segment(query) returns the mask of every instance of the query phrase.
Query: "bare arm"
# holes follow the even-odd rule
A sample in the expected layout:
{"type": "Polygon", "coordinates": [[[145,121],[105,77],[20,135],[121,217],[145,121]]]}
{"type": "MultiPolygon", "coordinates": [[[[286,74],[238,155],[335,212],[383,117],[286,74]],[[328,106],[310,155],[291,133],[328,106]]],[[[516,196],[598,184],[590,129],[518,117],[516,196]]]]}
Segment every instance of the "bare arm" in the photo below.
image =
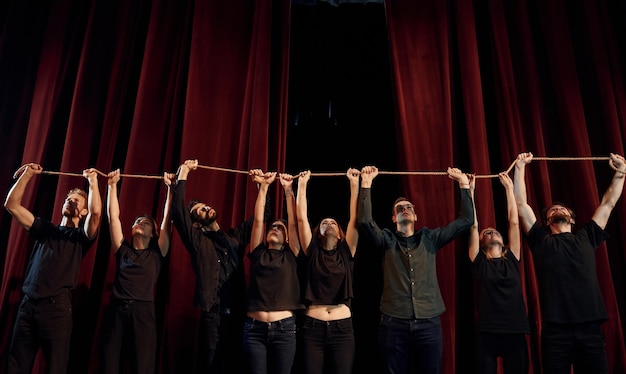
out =
{"type": "Polygon", "coordinates": [[[521,240],[518,209],[515,198],[513,182],[507,173],[501,172],[499,175],[499,179],[501,183],[505,188],[507,208],[508,228],[508,233],[509,247],[514,256],[519,260],[521,252],[521,240]]]}
{"type": "Polygon", "coordinates": [[[92,168],[83,171],[83,176],[89,181],[88,204],[88,208],[89,212],[86,217],[84,225],[84,231],[88,238],[92,239],[96,236],[101,221],[102,211],[102,202],[98,184],[97,173],[96,169],[92,168]]]}
{"type": "Polygon", "coordinates": [[[353,257],[354,257],[356,253],[359,235],[357,224],[357,211],[359,187],[359,179],[360,171],[353,168],[349,168],[346,174],[350,184],[349,221],[346,228],[346,241],[353,257]]]}
{"type": "Polygon", "coordinates": [[[280,175],[280,181],[284,190],[287,209],[287,214],[289,246],[295,256],[298,256],[301,248],[300,241],[298,237],[298,228],[296,216],[296,203],[294,194],[292,189],[293,175],[282,173],[280,175]]]}
{"type": "Polygon", "coordinates": [[[308,216],[307,186],[311,174],[310,170],[301,173],[298,179],[298,185],[296,205],[296,212],[300,243],[305,254],[307,254],[309,245],[312,239],[312,235],[310,223],[308,216]]]}
{"type": "Polygon", "coordinates": [[[534,212],[527,202],[527,197],[525,181],[525,168],[527,164],[531,162],[533,157],[532,153],[519,153],[515,166],[514,185],[514,196],[516,201],[521,227],[524,233],[528,233],[537,220],[536,216],[534,212]]]}
{"type": "Polygon", "coordinates": [[[40,164],[30,163],[22,166],[16,173],[16,175],[21,173],[18,179],[8,193],[5,201],[4,206],[17,222],[21,224],[25,229],[29,230],[34,222],[35,218],[31,211],[26,208],[22,205],[22,200],[25,190],[25,189],[33,175],[38,175],[44,171],[40,164]]]}
{"type": "Polygon", "coordinates": [[[479,252],[480,247],[479,238],[478,222],[475,201],[475,176],[472,174],[468,175],[470,195],[471,195],[474,209],[474,223],[470,228],[468,242],[468,253],[470,261],[474,261],[479,252]]]}
{"type": "Polygon", "coordinates": [[[166,198],[163,214],[163,218],[160,227],[160,234],[159,238],[158,243],[161,253],[163,257],[167,256],[170,247],[171,239],[171,227],[172,225],[170,215],[170,211],[172,200],[173,191],[172,190],[172,184],[177,174],[175,174],[164,172],[163,176],[164,182],[167,187],[166,198]]]}
{"type": "Polygon", "coordinates": [[[263,242],[264,226],[264,215],[265,207],[269,185],[274,182],[276,176],[276,172],[268,173],[263,173],[263,171],[259,169],[253,169],[249,171],[250,178],[258,185],[259,189],[255,205],[253,216],[253,221],[250,244],[250,250],[252,250],[263,242]]]}
{"type": "Polygon", "coordinates": [[[120,170],[116,169],[108,174],[107,187],[107,204],[108,220],[110,232],[111,246],[115,253],[118,251],[124,240],[122,227],[120,219],[120,212],[117,185],[120,179],[120,170]]]}
{"type": "Polygon", "coordinates": [[[611,153],[610,157],[614,167],[617,169],[609,186],[603,195],[601,203],[596,209],[592,217],[593,220],[603,229],[605,228],[611,213],[622,193],[624,185],[626,169],[626,165],[623,156],[611,153]]]}

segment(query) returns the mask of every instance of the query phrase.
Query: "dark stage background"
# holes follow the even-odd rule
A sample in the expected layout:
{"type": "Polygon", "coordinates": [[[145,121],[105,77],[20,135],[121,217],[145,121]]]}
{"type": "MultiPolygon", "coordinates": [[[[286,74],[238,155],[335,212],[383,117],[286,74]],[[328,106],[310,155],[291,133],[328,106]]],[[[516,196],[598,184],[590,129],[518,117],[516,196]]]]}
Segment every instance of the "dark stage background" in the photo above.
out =
{"type": "MultiPolygon", "coordinates": [[[[527,169],[529,202],[537,211],[554,199],[571,205],[581,222],[590,218],[614,172],[605,161],[578,160],[589,156],[608,157],[610,152],[623,154],[626,109],[625,70],[626,3],[607,0],[396,0],[335,6],[321,1],[179,0],[64,0],[54,1],[10,0],[0,3],[0,192],[10,190],[14,170],[26,162],[39,162],[45,170],[62,173],[33,178],[22,201],[35,214],[59,223],[62,198],[71,187],[85,187],[84,178],[68,175],[92,166],[105,173],[117,168],[135,177],[123,177],[120,187],[121,218],[126,232],[135,216],[148,212],[160,220],[165,194],[163,182],[141,176],[158,176],[192,157],[208,168],[196,170],[189,176],[188,195],[208,201],[221,212],[221,227],[233,226],[251,215],[257,190],[244,172],[252,168],[283,172],[344,173],[348,167],[378,166],[380,170],[408,173],[379,175],[373,185],[374,216],[381,227],[391,227],[390,207],[399,194],[412,199],[422,226],[436,227],[449,223],[458,213],[458,186],[445,176],[410,174],[424,171],[443,172],[449,165],[484,176],[507,170],[519,152],[532,151],[535,156],[576,158],[568,161],[534,161],[527,169]]],[[[192,372],[198,313],[191,305],[194,280],[187,252],[174,232],[171,250],[157,289],[160,373],[192,372]]],[[[448,245],[438,255],[439,280],[447,310],[442,317],[444,337],[444,374],[473,373],[473,292],[464,237],[448,245]]],[[[102,313],[110,297],[114,266],[105,216],[97,242],[82,263],[79,285],[74,293],[76,318],[71,361],[72,373],[96,372],[102,313]]],[[[603,326],[612,373],[626,373],[624,331],[626,202],[621,198],[606,228],[611,236],[597,252],[598,274],[610,320],[603,326]]],[[[0,267],[3,271],[0,298],[0,365],[6,365],[7,352],[31,245],[24,231],[4,209],[0,217],[0,267]]],[[[354,315],[357,340],[356,373],[374,370],[377,364],[376,343],[380,273],[378,256],[362,240],[356,260],[354,315]]],[[[345,225],[348,213],[348,182],[344,176],[313,176],[308,191],[311,222],[332,215],[345,225]]],[[[525,246],[522,259],[525,293],[533,334],[528,337],[532,373],[540,373],[540,318],[534,265],[525,246]]],[[[476,201],[480,225],[505,226],[504,192],[496,177],[477,180],[476,201]]],[[[282,196],[274,186],[271,190],[275,211],[283,212],[282,196]]],[[[101,195],[106,196],[106,178],[100,178],[101,195]]],[[[34,372],[44,373],[44,363],[39,359],[34,372]]]]}

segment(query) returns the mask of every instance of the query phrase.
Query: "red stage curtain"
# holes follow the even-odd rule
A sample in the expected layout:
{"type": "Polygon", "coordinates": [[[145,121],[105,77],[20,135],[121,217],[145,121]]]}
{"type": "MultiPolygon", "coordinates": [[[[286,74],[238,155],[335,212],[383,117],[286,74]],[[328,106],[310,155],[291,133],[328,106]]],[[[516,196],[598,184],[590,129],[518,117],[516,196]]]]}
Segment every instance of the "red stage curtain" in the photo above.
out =
{"type": "MultiPolygon", "coordinates": [[[[619,7],[609,8],[610,3],[587,0],[575,1],[470,1],[435,2],[426,0],[387,0],[386,4],[396,99],[399,157],[405,170],[440,170],[449,164],[480,175],[488,175],[507,170],[520,152],[532,151],[535,156],[560,156],[571,157],[608,156],[610,152],[623,154],[624,98],[623,55],[617,39],[619,7]]],[[[554,199],[570,203],[577,213],[579,222],[590,218],[614,173],[606,163],[535,161],[527,169],[529,201],[537,212],[554,199]]],[[[467,267],[467,248],[461,239],[439,253],[438,264],[440,285],[448,310],[442,317],[444,333],[444,373],[462,372],[472,363],[466,354],[473,349],[471,337],[463,326],[472,307],[459,302],[469,279],[460,277],[459,267],[467,267]]],[[[626,369],[623,332],[618,305],[623,301],[622,285],[614,283],[607,247],[617,261],[623,262],[623,224],[625,217],[623,197],[616,207],[607,229],[612,236],[597,253],[598,273],[610,319],[604,326],[611,371],[621,373],[626,369]]],[[[427,177],[403,179],[405,194],[412,198],[426,225],[433,226],[445,224],[455,215],[457,197],[452,183],[427,177]]],[[[539,338],[541,322],[532,257],[526,248],[522,254],[527,302],[534,333],[529,338],[532,372],[540,373],[539,338]]],[[[478,179],[476,190],[476,203],[480,226],[503,223],[502,187],[490,179],[478,179]]]]}
{"type": "MultiPolygon", "coordinates": [[[[46,170],[79,174],[91,166],[105,173],[119,167],[125,174],[151,177],[174,171],[184,159],[195,158],[206,167],[190,173],[187,198],[199,198],[218,208],[222,228],[232,226],[251,214],[257,190],[245,173],[250,167],[283,172],[288,158],[296,173],[311,166],[297,162],[306,148],[291,144],[287,155],[290,19],[290,0],[260,1],[168,0],[61,0],[57,1],[8,0],[0,8],[0,147],[3,157],[0,167],[0,191],[8,192],[13,183],[12,173],[25,162],[39,162],[46,170]]],[[[381,11],[386,11],[395,116],[394,130],[365,117],[331,148],[310,146],[332,156],[321,171],[345,171],[344,159],[356,168],[373,163],[386,170],[390,154],[400,171],[444,171],[449,165],[484,176],[507,170],[519,152],[532,151],[535,156],[569,157],[608,156],[609,152],[624,154],[622,130],[626,116],[624,34],[624,6],[608,0],[539,1],[535,0],[387,0],[381,11]],[[396,142],[383,141],[388,130],[397,133],[396,142]],[[366,152],[361,165],[352,157],[366,152]]],[[[159,373],[188,372],[195,350],[197,311],[192,305],[194,280],[188,255],[174,232],[172,246],[158,286],[159,373]]],[[[71,362],[71,372],[95,372],[99,366],[98,345],[102,313],[110,295],[114,264],[105,216],[97,242],[83,261],[75,299],[75,323],[71,362]]],[[[473,298],[465,238],[460,238],[442,250],[438,259],[439,280],[447,310],[443,316],[445,374],[473,372],[473,298]]],[[[606,161],[535,161],[527,169],[529,202],[538,210],[554,199],[574,207],[580,223],[590,218],[613,173],[606,161]]],[[[612,374],[626,372],[623,325],[625,298],[624,286],[626,213],[624,197],[620,199],[606,228],[611,236],[597,252],[598,273],[610,319],[604,326],[612,374]]],[[[420,226],[434,227],[448,223],[458,214],[458,186],[442,175],[383,177],[374,185],[373,199],[381,227],[390,225],[389,204],[376,205],[396,198],[396,188],[384,188],[390,179],[401,181],[400,195],[409,197],[416,206],[420,226]]],[[[4,366],[31,245],[24,230],[4,210],[0,216],[0,266],[2,273],[0,300],[0,365],[4,366]]],[[[358,339],[355,368],[375,368],[376,300],[378,263],[365,252],[359,261],[355,307],[355,326],[358,339]],[[362,303],[363,295],[375,302],[362,303]]],[[[123,177],[120,186],[121,219],[126,234],[135,216],[146,212],[161,220],[166,189],[158,178],[123,177]]],[[[85,187],[85,178],[69,175],[42,175],[31,180],[22,203],[37,215],[59,223],[61,202],[70,187],[85,187]]],[[[533,333],[529,337],[532,373],[540,373],[540,317],[535,274],[531,254],[524,247],[523,270],[526,297],[533,333]]],[[[480,225],[505,225],[504,194],[496,178],[477,180],[476,202],[480,225]]],[[[311,208],[332,213],[345,204],[330,195],[311,208]]],[[[273,189],[274,212],[282,213],[280,189],[273,189]]],[[[100,176],[100,191],[105,204],[106,184],[100,176]]],[[[38,359],[35,373],[44,373],[43,361],[38,359]]]]}

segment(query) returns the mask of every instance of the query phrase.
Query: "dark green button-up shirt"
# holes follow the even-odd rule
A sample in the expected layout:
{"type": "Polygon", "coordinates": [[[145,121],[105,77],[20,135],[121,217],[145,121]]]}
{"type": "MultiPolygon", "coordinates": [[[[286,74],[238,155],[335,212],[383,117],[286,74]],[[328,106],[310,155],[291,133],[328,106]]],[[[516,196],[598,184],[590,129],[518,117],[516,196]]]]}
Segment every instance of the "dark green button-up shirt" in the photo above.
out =
{"type": "Polygon", "coordinates": [[[431,318],[442,314],[446,309],[440,292],[436,270],[436,255],[439,250],[458,236],[468,231],[474,220],[473,205],[468,189],[461,189],[461,212],[458,218],[446,226],[433,229],[423,228],[415,231],[414,235],[407,237],[387,229],[380,229],[372,218],[371,195],[371,188],[361,188],[359,200],[359,226],[363,233],[372,240],[374,246],[384,252],[383,257],[383,287],[380,308],[381,312],[392,317],[404,319],[431,318]]]}

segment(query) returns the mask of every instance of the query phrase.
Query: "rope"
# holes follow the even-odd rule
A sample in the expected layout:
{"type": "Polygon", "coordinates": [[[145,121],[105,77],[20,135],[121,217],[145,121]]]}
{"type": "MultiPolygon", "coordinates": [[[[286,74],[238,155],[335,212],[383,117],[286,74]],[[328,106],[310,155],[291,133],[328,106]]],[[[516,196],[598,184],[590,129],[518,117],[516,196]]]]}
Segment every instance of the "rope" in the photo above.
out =
{"type": "MultiPolygon", "coordinates": [[[[584,160],[591,161],[604,161],[608,160],[611,168],[620,173],[626,174],[615,167],[610,157],[533,157],[532,160],[541,161],[580,161],[584,160]]],[[[449,174],[444,171],[379,171],[378,174],[387,175],[437,175],[446,176],[449,174]]],[[[198,165],[198,168],[243,174],[248,174],[248,171],[226,168],[202,165],[198,165]]],[[[152,179],[163,179],[163,176],[136,174],[120,174],[121,177],[152,179]]],[[[75,173],[56,171],[49,171],[43,170],[42,174],[74,176],[83,177],[82,173],[75,173]]],[[[310,176],[345,176],[345,172],[312,172],[310,176]]],[[[497,178],[500,174],[486,174],[484,175],[475,175],[475,178],[497,178]]],[[[507,175],[513,169],[517,161],[516,158],[505,171],[507,175]]],[[[28,163],[18,168],[13,177],[18,178],[18,174],[28,163]]],[[[105,173],[92,169],[98,174],[104,177],[109,176],[105,173]]],[[[293,177],[297,178],[303,173],[299,173],[293,177]]]]}

